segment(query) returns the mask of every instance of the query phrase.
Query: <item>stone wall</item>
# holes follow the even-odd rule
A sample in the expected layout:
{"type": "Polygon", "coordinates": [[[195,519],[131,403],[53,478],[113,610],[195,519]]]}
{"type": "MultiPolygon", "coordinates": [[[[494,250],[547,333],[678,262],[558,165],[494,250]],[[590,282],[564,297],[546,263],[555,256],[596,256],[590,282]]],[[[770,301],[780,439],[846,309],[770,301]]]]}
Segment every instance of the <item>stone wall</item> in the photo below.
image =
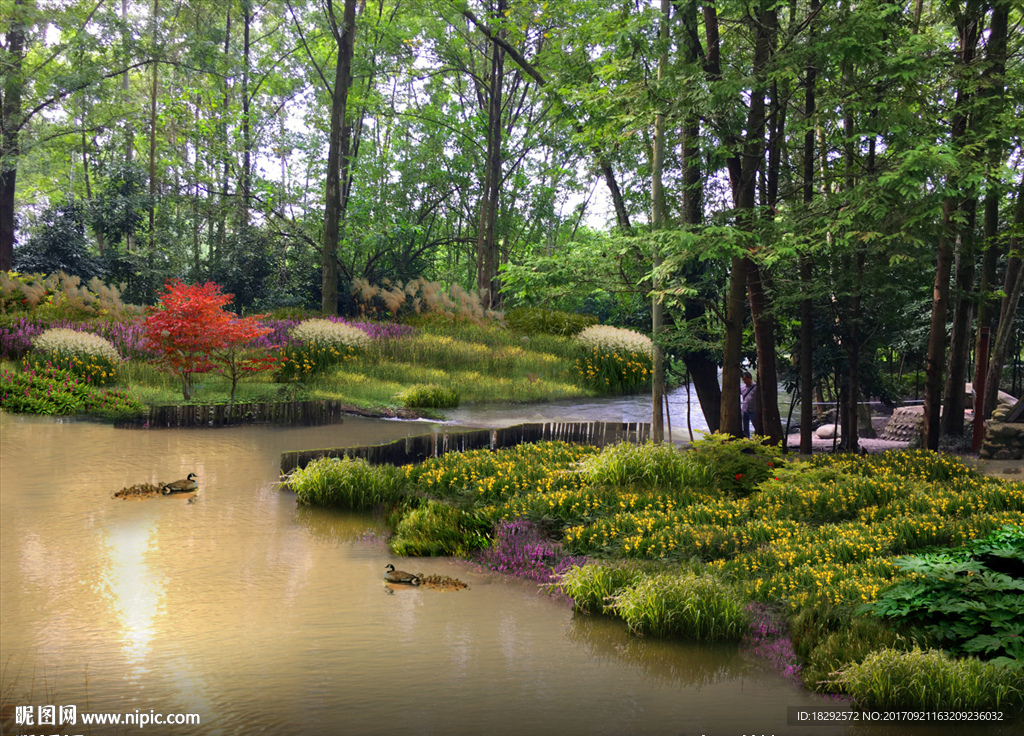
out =
{"type": "Polygon", "coordinates": [[[910,441],[916,437],[920,437],[923,431],[923,405],[896,408],[889,422],[879,438],[890,441],[910,441]]]}
{"type": "Polygon", "coordinates": [[[1021,460],[1024,456],[1024,423],[1007,423],[1005,420],[1013,410],[1015,405],[1011,403],[1000,403],[994,411],[987,427],[985,436],[979,456],[986,459],[1011,460],[1021,460]]]}

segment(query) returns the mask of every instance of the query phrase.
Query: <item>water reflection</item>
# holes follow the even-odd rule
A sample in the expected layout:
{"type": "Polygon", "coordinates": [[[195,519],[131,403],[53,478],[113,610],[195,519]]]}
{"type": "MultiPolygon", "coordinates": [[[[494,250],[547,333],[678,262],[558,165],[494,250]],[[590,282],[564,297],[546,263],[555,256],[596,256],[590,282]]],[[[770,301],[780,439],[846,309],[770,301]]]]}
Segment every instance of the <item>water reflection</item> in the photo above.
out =
{"type": "Polygon", "coordinates": [[[571,641],[584,647],[589,656],[602,661],[626,663],[653,683],[698,688],[735,678],[737,670],[742,668],[736,644],[719,645],[685,642],[678,642],[632,636],[625,632],[626,627],[622,621],[605,616],[575,613],[566,628],[566,637],[571,641]]]}
{"type": "Polygon", "coordinates": [[[123,644],[122,650],[133,680],[147,671],[143,665],[154,633],[154,618],[159,614],[163,590],[162,576],[150,570],[147,560],[154,528],[150,523],[111,528],[106,534],[104,547],[109,559],[101,574],[102,583],[112,596],[112,613],[121,620],[123,644]]]}

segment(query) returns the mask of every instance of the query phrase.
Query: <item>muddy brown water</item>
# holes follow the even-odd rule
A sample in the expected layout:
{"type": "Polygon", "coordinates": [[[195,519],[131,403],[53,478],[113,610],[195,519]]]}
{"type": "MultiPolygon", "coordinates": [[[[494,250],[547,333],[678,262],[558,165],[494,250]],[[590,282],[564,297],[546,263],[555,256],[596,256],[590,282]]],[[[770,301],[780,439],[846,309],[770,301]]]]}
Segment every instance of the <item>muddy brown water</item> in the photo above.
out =
{"type": "Polygon", "coordinates": [[[4,733],[289,734],[723,734],[952,734],[949,729],[788,725],[786,707],[830,705],[731,648],[632,638],[618,620],[574,615],[565,601],[542,595],[534,584],[504,578],[451,559],[396,560],[379,540],[384,527],[371,516],[297,508],[294,496],[276,487],[280,451],[387,441],[429,430],[429,425],[352,418],[337,426],[307,429],[117,430],[102,424],[0,414],[0,659],[4,733]],[[125,501],[109,495],[127,485],[174,480],[196,472],[201,485],[193,503],[180,496],[125,501]],[[83,726],[81,713],[198,714],[199,725],[83,726]],[[383,584],[388,561],[403,569],[458,578],[471,586],[455,593],[383,584]],[[11,706],[76,705],[78,727],[13,725],[11,706]]]}

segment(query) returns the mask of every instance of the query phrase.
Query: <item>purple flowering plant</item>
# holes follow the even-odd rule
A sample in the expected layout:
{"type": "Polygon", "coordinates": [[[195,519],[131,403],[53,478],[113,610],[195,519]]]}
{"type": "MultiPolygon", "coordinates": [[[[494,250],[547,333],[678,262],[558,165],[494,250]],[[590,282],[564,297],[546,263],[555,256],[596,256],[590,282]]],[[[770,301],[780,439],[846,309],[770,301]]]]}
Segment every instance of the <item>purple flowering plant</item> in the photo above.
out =
{"type": "Polygon", "coordinates": [[[760,662],[771,670],[796,683],[801,685],[801,666],[788,633],[785,621],[782,615],[772,607],[763,603],[751,602],[744,608],[750,627],[740,646],[740,650],[746,657],[760,662]]]}
{"type": "Polygon", "coordinates": [[[495,530],[493,545],[476,553],[474,560],[488,569],[541,583],[555,582],[560,575],[574,565],[586,565],[587,557],[568,555],[559,543],[544,538],[539,527],[527,519],[517,519],[513,521],[499,521],[495,530]]]}

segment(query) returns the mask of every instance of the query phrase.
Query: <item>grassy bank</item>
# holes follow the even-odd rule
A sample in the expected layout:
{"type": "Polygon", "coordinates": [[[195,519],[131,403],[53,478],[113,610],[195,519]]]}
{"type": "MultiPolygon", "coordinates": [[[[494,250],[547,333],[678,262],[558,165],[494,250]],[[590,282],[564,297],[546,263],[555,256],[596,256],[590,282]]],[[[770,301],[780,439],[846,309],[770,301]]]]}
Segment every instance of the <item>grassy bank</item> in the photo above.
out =
{"type": "MultiPolygon", "coordinates": [[[[461,514],[458,528],[438,514],[417,529],[422,538],[457,539],[429,553],[472,553],[482,560],[481,520],[490,523],[493,559],[517,572],[534,557],[549,569],[565,570],[556,583],[580,608],[621,617],[635,632],[705,639],[740,639],[751,629],[751,610],[773,611],[787,622],[804,685],[819,692],[845,693],[864,706],[931,708],[936,702],[959,703],[961,708],[1024,708],[1024,602],[1024,484],[985,478],[953,459],[924,452],[889,453],[870,457],[822,457],[790,463],[757,443],[711,437],[684,453],[656,446],[597,449],[553,443],[450,455],[405,469],[392,521],[399,525],[412,508],[443,502],[461,514]],[[529,540],[531,554],[515,551],[516,536],[529,540]],[[576,561],[567,569],[560,562],[571,557],[576,561]],[[514,530],[529,523],[529,534],[514,530]]],[[[346,491],[309,496],[301,472],[293,480],[302,502],[353,507],[346,491]]],[[[366,468],[364,472],[386,474],[394,470],[366,468]]]]}
{"type": "MultiPolygon", "coordinates": [[[[409,408],[428,417],[459,403],[480,401],[522,403],[643,390],[648,386],[649,359],[619,345],[625,333],[641,345],[646,337],[608,327],[598,330],[596,340],[617,340],[604,351],[601,365],[594,367],[594,340],[585,343],[570,335],[550,334],[518,320],[514,330],[495,320],[480,322],[417,318],[413,324],[350,322],[339,319],[266,319],[263,323],[270,331],[244,352],[245,360],[276,360],[276,370],[238,372],[242,377],[234,387],[236,402],[262,402],[329,399],[369,410],[409,408]]],[[[22,317],[0,326],[0,353],[7,378],[48,363],[78,370],[93,363],[92,348],[80,340],[58,352],[39,349],[47,331],[58,329],[69,335],[88,337],[107,353],[103,374],[90,377],[124,394],[135,407],[189,403],[204,404],[227,403],[234,383],[226,373],[213,370],[190,374],[188,402],[183,397],[181,376],[173,374],[146,338],[139,316],[120,322],[86,321],[41,322],[22,317]]],[[[3,403],[6,410],[57,414],[70,413],[65,405],[47,404],[45,386],[39,402],[3,403]]],[[[550,313],[539,325],[549,329],[550,313]]]]}

